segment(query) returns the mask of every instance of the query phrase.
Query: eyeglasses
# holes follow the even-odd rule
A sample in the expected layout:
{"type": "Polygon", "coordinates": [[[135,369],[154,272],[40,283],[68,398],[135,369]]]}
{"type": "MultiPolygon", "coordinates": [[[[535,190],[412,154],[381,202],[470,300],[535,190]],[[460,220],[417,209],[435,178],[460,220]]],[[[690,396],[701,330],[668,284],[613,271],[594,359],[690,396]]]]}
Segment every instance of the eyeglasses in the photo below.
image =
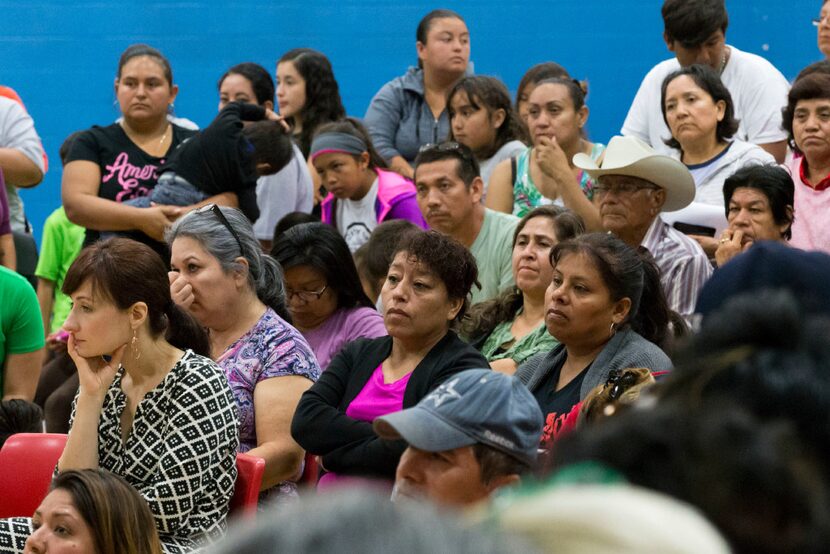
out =
{"type": "Polygon", "coordinates": [[[658,190],[659,187],[652,185],[646,185],[635,183],[621,183],[608,186],[610,185],[597,184],[594,188],[594,194],[598,196],[604,196],[613,191],[616,194],[624,194],[622,195],[632,194],[640,190],[658,190]]]}
{"type": "Polygon", "coordinates": [[[296,291],[286,288],[286,293],[287,301],[289,301],[296,295],[300,301],[304,303],[308,303],[320,299],[323,294],[327,289],[329,285],[325,285],[318,291],[304,291],[306,290],[296,291]]]}
{"type": "Polygon", "coordinates": [[[637,374],[631,371],[626,371],[615,369],[610,372],[604,387],[612,387],[608,394],[609,400],[616,400],[627,390],[637,383],[637,374]]]}
{"type": "Polygon", "coordinates": [[[830,19],[830,15],[826,15],[824,16],[820,16],[811,20],[813,26],[818,27],[830,19]]]}
{"type": "Polygon", "coordinates": [[[455,141],[446,141],[439,143],[429,143],[422,145],[419,149],[419,154],[430,151],[433,151],[445,153],[455,153],[466,160],[473,160],[474,157],[469,147],[455,141]]]}
{"type": "Polygon", "coordinates": [[[237,243],[240,251],[240,255],[244,257],[244,251],[241,240],[238,234],[232,226],[217,204],[213,203],[201,207],[195,210],[196,213],[201,214],[209,212],[214,213],[217,218],[233,236],[237,243]]]}

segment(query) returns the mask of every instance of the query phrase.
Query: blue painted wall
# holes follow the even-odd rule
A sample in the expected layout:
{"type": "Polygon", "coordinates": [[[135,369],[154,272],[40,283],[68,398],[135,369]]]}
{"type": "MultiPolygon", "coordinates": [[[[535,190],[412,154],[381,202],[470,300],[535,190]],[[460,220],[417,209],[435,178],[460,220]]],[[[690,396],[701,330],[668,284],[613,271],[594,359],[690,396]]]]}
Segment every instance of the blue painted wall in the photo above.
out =
{"type": "MultiPolygon", "coordinates": [[[[77,2],[0,0],[0,83],[16,88],[33,116],[49,156],[51,168],[41,185],[22,194],[38,238],[43,221],[60,203],[60,166],[57,149],[70,132],[113,121],[117,116],[112,85],[118,56],[131,43],[148,42],[169,56],[181,91],[176,102],[177,114],[205,125],[213,118],[217,103],[216,80],[228,66],[243,61],[256,61],[273,71],[276,59],[289,48],[307,46],[321,50],[331,58],[348,113],[362,116],[373,94],[385,82],[403,72],[415,60],[414,31],[420,17],[439,4],[415,0],[404,4],[375,0],[299,1],[205,1],[136,2],[107,0],[77,2]]],[[[472,34],[472,55],[477,73],[500,76],[513,91],[524,71],[534,63],[551,59],[564,65],[576,77],[589,80],[590,131],[593,138],[604,142],[618,132],[640,80],[650,67],[669,56],[661,37],[660,0],[556,0],[445,1],[439,6],[455,9],[465,17],[472,34]]],[[[728,42],[744,50],[764,55],[790,79],[805,65],[819,58],[811,19],[817,15],[822,0],[786,2],[779,0],[727,1],[731,21],[727,34],[728,42]]]]}

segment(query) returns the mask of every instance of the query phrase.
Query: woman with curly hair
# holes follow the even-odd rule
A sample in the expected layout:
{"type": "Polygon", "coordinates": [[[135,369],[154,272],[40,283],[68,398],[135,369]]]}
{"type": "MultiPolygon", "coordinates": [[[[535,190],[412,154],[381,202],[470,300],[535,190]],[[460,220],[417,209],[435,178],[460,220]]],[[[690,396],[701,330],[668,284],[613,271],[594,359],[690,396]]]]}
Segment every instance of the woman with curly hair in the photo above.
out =
{"type": "Polygon", "coordinates": [[[505,290],[496,298],[474,305],[463,325],[462,334],[473,339],[494,370],[512,375],[519,365],[535,354],[551,349],[559,343],[547,330],[545,324],[545,293],[552,280],[553,270],[550,259],[551,249],[560,242],[584,233],[584,224],[578,215],[562,207],[549,205],[538,207],[529,212],[518,224],[514,233],[512,255],[512,271],[516,286],[505,290]]]}
{"type": "Polygon", "coordinates": [[[307,48],[297,48],[287,52],[279,59],[276,70],[277,98],[279,112],[293,128],[295,138],[304,156],[308,157],[313,135],[317,127],[321,124],[338,120],[346,116],[339,92],[339,88],[330,62],[321,52],[307,48]]]}

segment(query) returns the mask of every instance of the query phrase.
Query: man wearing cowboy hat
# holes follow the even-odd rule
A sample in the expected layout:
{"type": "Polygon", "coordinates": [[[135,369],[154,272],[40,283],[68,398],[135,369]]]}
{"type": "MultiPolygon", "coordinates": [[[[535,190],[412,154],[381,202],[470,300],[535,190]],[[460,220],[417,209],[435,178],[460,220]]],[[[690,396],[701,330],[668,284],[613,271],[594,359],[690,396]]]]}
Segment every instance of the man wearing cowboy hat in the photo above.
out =
{"type": "Polygon", "coordinates": [[[659,216],[660,212],[668,212],[682,209],[693,201],[695,194],[693,178],[683,163],[666,155],[657,154],[652,148],[637,138],[616,136],[609,143],[600,167],[587,155],[580,153],[574,156],[574,164],[588,173],[598,184],[594,191],[594,201],[599,209],[602,227],[635,248],[644,247],[651,253],[661,273],[661,281],[669,307],[689,321],[694,309],[699,290],[711,275],[713,268],[698,243],[665,223],[659,216]]]}

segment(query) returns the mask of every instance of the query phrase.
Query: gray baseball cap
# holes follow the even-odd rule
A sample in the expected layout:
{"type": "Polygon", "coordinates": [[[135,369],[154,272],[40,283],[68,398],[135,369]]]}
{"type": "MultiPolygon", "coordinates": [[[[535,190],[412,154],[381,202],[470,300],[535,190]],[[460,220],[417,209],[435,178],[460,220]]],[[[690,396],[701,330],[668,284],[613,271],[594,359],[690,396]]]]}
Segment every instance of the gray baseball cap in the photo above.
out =
{"type": "Polygon", "coordinates": [[[537,450],[543,427],[543,415],[533,395],[517,378],[486,369],[472,369],[455,374],[413,407],[374,419],[374,430],[381,437],[387,439],[402,439],[418,449],[430,452],[445,451],[481,443],[496,449],[532,466],[536,462],[537,450]]]}

